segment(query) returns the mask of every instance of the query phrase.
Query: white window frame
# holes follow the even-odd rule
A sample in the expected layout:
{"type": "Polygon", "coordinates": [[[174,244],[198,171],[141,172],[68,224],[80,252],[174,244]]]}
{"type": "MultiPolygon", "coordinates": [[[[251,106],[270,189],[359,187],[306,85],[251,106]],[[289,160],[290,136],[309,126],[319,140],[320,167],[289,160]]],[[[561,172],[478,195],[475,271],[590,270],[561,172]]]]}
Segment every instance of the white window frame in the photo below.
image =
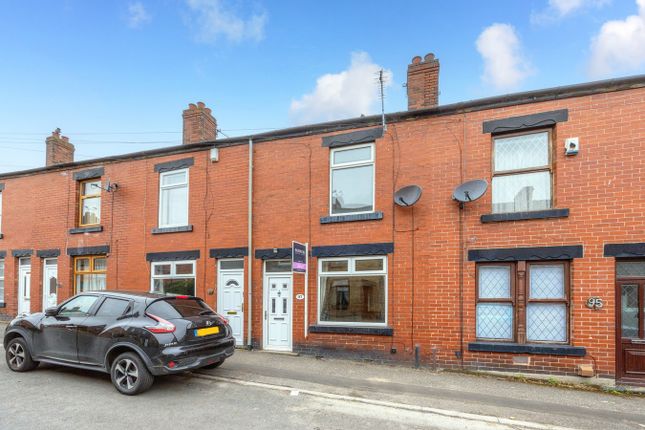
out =
{"type": "Polygon", "coordinates": [[[0,303],[5,303],[5,290],[6,286],[4,283],[5,278],[4,274],[6,269],[5,264],[5,262],[4,258],[0,258],[0,266],[2,266],[2,276],[0,276],[0,281],[3,281],[3,284],[2,295],[0,295],[0,303]]]}
{"type": "Polygon", "coordinates": [[[317,325],[326,326],[372,327],[387,327],[388,321],[389,294],[388,283],[388,260],[387,256],[351,256],[347,257],[318,258],[317,303],[317,325]],[[330,277],[332,276],[354,277],[361,276],[384,276],[384,297],[385,301],[384,306],[385,317],[383,323],[357,322],[342,322],[322,321],[320,318],[322,302],[322,285],[321,281],[322,277],[330,277]],[[355,260],[383,260],[383,270],[361,271],[355,271],[355,260]],[[348,261],[348,271],[341,271],[327,272],[323,271],[323,263],[332,261],[348,261]]]}
{"type": "Polygon", "coordinates": [[[3,202],[2,198],[3,194],[2,190],[0,190],[0,238],[2,235],[2,216],[3,202]]]}
{"type": "Polygon", "coordinates": [[[330,151],[329,187],[329,212],[330,216],[341,216],[374,213],[376,209],[375,204],[376,197],[375,194],[376,173],[375,150],[375,143],[367,143],[369,144],[355,145],[345,147],[335,148],[330,151]],[[368,166],[371,165],[373,170],[372,193],[372,210],[368,211],[341,213],[337,214],[333,213],[333,173],[335,170],[339,170],[356,167],[368,166]],[[369,160],[365,161],[338,163],[334,163],[334,154],[344,151],[365,148],[370,147],[371,156],[369,160]]]}
{"type": "Polygon", "coordinates": [[[170,278],[189,279],[194,279],[194,290],[192,295],[195,296],[197,288],[196,264],[196,260],[185,260],[181,261],[167,261],[151,262],[151,271],[150,292],[155,293],[154,286],[154,279],[166,279],[170,278]],[[191,264],[193,268],[193,272],[192,275],[182,275],[184,274],[176,275],[176,266],[181,264],[191,264]],[[171,269],[170,274],[166,275],[155,275],[155,267],[162,265],[170,265],[171,269]]]}
{"type": "Polygon", "coordinates": [[[189,225],[189,203],[190,199],[189,178],[189,168],[178,169],[160,173],[159,178],[159,188],[158,227],[162,228],[183,227],[189,225]],[[162,224],[162,210],[163,206],[162,202],[163,190],[178,188],[186,186],[186,224],[162,224]],[[171,185],[163,185],[163,178],[166,176],[176,174],[182,172],[184,172],[186,176],[185,182],[171,185]]]}

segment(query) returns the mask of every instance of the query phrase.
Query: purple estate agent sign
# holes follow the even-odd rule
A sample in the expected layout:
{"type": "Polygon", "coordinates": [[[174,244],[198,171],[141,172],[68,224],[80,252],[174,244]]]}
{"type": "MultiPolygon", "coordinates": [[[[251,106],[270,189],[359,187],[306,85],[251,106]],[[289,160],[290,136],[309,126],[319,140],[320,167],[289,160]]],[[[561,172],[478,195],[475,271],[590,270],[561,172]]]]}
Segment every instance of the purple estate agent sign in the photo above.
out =
{"type": "Polygon", "coordinates": [[[303,273],[306,272],[307,266],[307,250],[306,246],[300,243],[294,241],[292,244],[292,272],[299,272],[303,273]]]}

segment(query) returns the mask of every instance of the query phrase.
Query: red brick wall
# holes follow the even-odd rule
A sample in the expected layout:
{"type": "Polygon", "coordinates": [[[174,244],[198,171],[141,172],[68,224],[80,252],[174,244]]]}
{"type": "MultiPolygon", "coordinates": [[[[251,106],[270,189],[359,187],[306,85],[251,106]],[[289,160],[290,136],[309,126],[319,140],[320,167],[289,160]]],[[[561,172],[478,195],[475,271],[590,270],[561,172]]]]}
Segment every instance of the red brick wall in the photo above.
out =
{"type": "MultiPolygon", "coordinates": [[[[571,345],[587,347],[587,357],[532,356],[530,366],[513,366],[513,354],[468,353],[467,343],[475,340],[475,263],[464,261],[463,295],[464,311],[463,337],[464,365],[479,368],[517,368],[522,370],[573,373],[577,363],[596,363],[599,374],[613,375],[615,366],[614,259],[602,257],[604,243],[645,242],[644,191],[645,124],[644,119],[645,90],[639,89],[451,115],[436,116],[390,124],[383,138],[376,140],[376,210],[384,212],[383,220],[321,225],[319,218],[329,214],[329,148],[321,146],[321,135],[257,143],[254,150],[253,241],[254,249],[289,247],[293,239],[313,246],[389,242],[395,242],[394,253],[388,256],[388,324],[394,331],[394,337],[311,333],[304,339],[304,301],[293,300],[293,344],[300,350],[334,352],[392,360],[413,360],[414,346],[419,345],[423,364],[460,365],[455,352],[460,351],[459,262],[459,206],[450,198],[454,188],[465,180],[482,178],[491,181],[491,135],[482,133],[482,121],[566,108],[570,119],[555,126],[553,153],[555,159],[554,182],[555,207],[571,209],[569,218],[481,224],[480,216],[491,212],[491,190],[480,200],[467,204],[463,212],[465,249],[569,245],[583,244],[585,256],[572,262],[571,345]],[[423,195],[413,210],[393,205],[393,191],[411,183],[423,187],[423,195]],[[564,138],[580,137],[581,152],[572,158],[564,155],[564,138]],[[601,311],[588,310],[583,304],[588,296],[601,296],[606,304],[601,311]]],[[[207,293],[216,287],[216,263],[208,255],[208,249],[247,246],[247,209],[248,145],[220,148],[220,161],[212,164],[207,151],[104,164],[106,178],[120,185],[114,194],[102,193],[102,232],[71,236],[66,231],[74,226],[77,207],[77,185],[70,171],[44,173],[30,176],[4,179],[2,250],[6,250],[6,314],[16,314],[16,260],[9,255],[13,248],[62,248],[58,271],[62,284],[59,300],[72,294],[71,260],[64,251],[69,247],[109,245],[108,280],[109,288],[144,290],[150,289],[150,265],[145,258],[145,253],[200,249],[201,257],[197,262],[197,293],[215,307],[216,296],[207,293]],[[194,164],[190,169],[190,222],[193,232],[153,235],[150,231],[157,226],[159,174],[154,171],[154,164],[194,156],[194,164]]],[[[253,338],[255,345],[262,345],[262,261],[254,258],[252,250],[249,260],[253,265],[253,338]]],[[[34,255],[32,262],[32,311],[41,310],[41,263],[34,255]]],[[[309,324],[316,324],[317,259],[310,259],[309,324]]],[[[303,275],[294,275],[293,297],[304,292],[303,275]]]]}

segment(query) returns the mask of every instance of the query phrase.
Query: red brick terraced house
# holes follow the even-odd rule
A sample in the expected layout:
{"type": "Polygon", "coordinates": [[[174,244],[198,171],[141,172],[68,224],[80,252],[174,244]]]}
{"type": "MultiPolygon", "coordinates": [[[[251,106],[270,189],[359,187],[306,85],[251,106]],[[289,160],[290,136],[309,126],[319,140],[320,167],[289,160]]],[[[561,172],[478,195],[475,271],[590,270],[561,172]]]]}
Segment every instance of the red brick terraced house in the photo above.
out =
{"type": "Polygon", "coordinates": [[[198,295],[230,319],[239,345],[274,350],[395,361],[418,361],[424,366],[606,376],[631,384],[645,381],[645,277],[645,75],[507,95],[447,105],[438,105],[439,61],[431,54],[414,58],[408,68],[409,110],[380,116],[370,116],[280,130],[244,137],[217,139],[216,120],[201,102],[184,111],[184,145],[78,162],[73,161],[74,146],[57,130],[47,140],[47,167],[0,174],[0,307],[5,318],[55,305],[77,293],[107,288],[198,295]],[[482,198],[461,204],[451,198],[456,187],[471,180],[485,180],[489,186],[482,198]],[[291,241],[309,244],[309,279],[291,272],[291,241]],[[423,190],[417,204],[407,207],[394,204],[394,192],[411,184],[423,190]]]}

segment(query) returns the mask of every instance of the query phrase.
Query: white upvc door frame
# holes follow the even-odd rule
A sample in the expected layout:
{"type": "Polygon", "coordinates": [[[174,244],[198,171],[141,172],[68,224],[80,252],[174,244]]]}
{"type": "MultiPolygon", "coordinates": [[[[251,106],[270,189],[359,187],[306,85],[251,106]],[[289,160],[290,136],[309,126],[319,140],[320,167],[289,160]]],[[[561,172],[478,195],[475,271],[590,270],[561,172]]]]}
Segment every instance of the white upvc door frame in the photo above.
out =
{"type": "Polygon", "coordinates": [[[263,320],[263,349],[273,351],[291,352],[293,349],[293,272],[266,272],[266,260],[263,265],[263,312],[262,316],[263,320]],[[282,277],[289,278],[290,284],[290,290],[289,292],[290,300],[288,304],[289,316],[289,345],[286,347],[273,347],[268,344],[268,317],[269,311],[268,307],[269,297],[269,279],[274,277],[282,277]]]}
{"type": "Polygon", "coordinates": [[[244,264],[241,269],[221,269],[221,261],[227,261],[238,260],[244,262],[244,259],[230,259],[218,260],[217,265],[217,312],[226,318],[230,318],[224,311],[224,303],[223,299],[224,287],[222,280],[228,275],[238,275],[242,277],[241,290],[242,288],[240,317],[241,331],[240,339],[236,340],[236,345],[241,346],[245,345],[245,323],[244,319],[245,311],[244,307],[245,279],[245,275],[244,264]]]}

